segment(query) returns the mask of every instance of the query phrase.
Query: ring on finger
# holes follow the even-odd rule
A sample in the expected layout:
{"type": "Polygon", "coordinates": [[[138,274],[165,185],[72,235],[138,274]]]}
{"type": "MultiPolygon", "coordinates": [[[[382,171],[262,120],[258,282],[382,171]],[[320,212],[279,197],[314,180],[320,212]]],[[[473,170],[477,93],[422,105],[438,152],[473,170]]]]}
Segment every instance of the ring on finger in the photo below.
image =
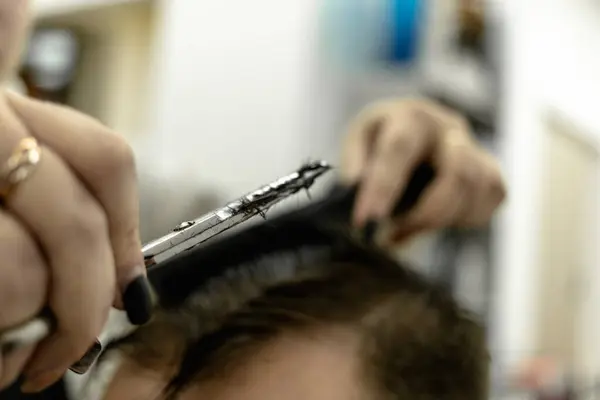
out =
{"type": "Polygon", "coordinates": [[[32,137],[25,137],[19,141],[8,159],[0,170],[0,201],[3,205],[8,198],[20,184],[30,177],[35,170],[41,158],[42,151],[36,139],[32,137]]]}

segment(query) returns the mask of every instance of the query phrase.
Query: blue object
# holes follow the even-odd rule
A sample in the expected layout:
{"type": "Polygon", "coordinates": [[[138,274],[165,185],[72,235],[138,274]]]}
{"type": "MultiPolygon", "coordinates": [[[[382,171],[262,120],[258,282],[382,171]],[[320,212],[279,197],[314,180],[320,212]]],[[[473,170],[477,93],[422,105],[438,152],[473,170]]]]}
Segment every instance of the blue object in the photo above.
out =
{"type": "Polygon", "coordinates": [[[390,25],[391,25],[389,61],[393,63],[405,64],[414,60],[418,52],[419,42],[419,33],[421,17],[421,12],[422,0],[389,0],[390,25]]]}
{"type": "Polygon", "coordinates": [[[357,70],[368,69],[374,63],[380,62],[387,58],[388,49],[389,23],[388,0],[327,0],[323,2],[322,19],[322,37],[327,58],[334,61],[338,65],[347,70],[357,70]]]}
{"type": "Polygon", "coordinates": [[[360,71],[376,69],[382,66],[411,64],[416,58],[419,48],[419,35],[421,27],[421,10],[425,4],[422,0],[324,0],[321,18],[321,33],[326,57],[340,67],[347,71],[360,71]]]}

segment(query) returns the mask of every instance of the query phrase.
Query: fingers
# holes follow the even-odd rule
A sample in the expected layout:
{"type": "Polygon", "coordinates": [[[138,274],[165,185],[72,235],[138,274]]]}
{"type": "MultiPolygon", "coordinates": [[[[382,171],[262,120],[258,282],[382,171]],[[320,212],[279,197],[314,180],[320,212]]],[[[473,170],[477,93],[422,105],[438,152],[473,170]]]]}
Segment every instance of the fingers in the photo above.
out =
{"type": "Polygon", "coordinates": [[[341,160],[341,180],[348,184],[357,183],[363,175],[377,139],[381,130],[381,126],[388,116],[371,112],[368,110],[357,117],[350,127],[344,142],[341,160]]]}
{"type": "MultiPolygon", "coordinates": [[[[117,269],[117,278],[120,289],[119,293],[125,293],[125,307],[132,322],[137,324],[144,323],[149,319],[151,308],[147,282],[139,277],[145,277],[145,272],[139,236],[139,207],[135,164],[133,154],[129,146],[122,138],[91,118],[68,108],[36,101],[14,94],[9,94],[8,98],[13,108],[22,119],[30,132],[60,155],[81,178],[106,212],[111,243],[117,269]]],[[[120,305],[118,294],[115,302],[120,305]]]]}
{"type": "Polygon", "coordinates": [[[445,145],[435,161],[435,165],[438,172],[435,180],[423,193],[421,197],[410,213],[399,218],[397,223],[398,229],[395,235],[396,239],[424,230],[434,229],[450,225],[462,214],[469,209],[474,200],[473,196],[477,191],[480,180],[480,174],[475,161],[468,145],[460,142],[445,145]]]}
{"type": "MultiPolygon", "coordinates": [[[[52,286],[49,295],[48,302],[57,319],[56,332],[37,347],[34,355],[27,367],[26,374],[30,390],[39,390],[59,379],[67,368],[81,357],[92,344],[104,325],[115,293],[115,271],[113,257],[108,236],[107,222],[101,207],[63,161],[50,148],[44,148],[42,157],[35,170],[8,198],[6,204],[8,208],[30,231],[34,232],[50,264],[52,286]]],[[[7,130],[4,135],[8,149],[13,148],[10,141],[18,142],[19,136],[15,132],[23,132],[23,128],[6,117],[7,130]]]]}
{"type": "Polygon", "coordinates": [[[482,150],[478,149],[467,143],[456,142],[450,143],[446,142],[442,147],[443,151],[438,157],[438,176],[430,187],[426,189],[418,203],[409,214],[398,219],[396,224],[397,228],[392,236],[392,241],[398,242],[421,231],[437,229],[448,226],[457,226],[470,228],[480,226],[488,222],[493,212],[502,201],[504,197],[504,190],[499,169],[490,156],[482,150]]]}
{"type": "Polygon", "coordinates": [[[353,215],[353,221],[355,225],[360,226],[372,219],[377,220],[388,217],[394,207],[417,164],[431,154],[437,132],[433,124],[423,118],[418,114],[414,114],[412,109],[400,110],[380,124],[376,142],[366,165],[353,215]]]}
{"type": "Polygon", "coordinates": [[[32,345],[16,349],[10,353],[10,355],[0,362],[0,391],[7,388],[17,380],[28,361],[35,350],[35,346],[32,345]]]}
{"type": "Polygon", "coordinates": [[[480,175],[477,185],[474,189],[473,200],[470,207],[466,208],[458,217],[454,224],[464,227],[476,227],[484,225],[488,222],[497,208],[504,200],[506,196],[506,188],[498,161],[485,151],[478,151],[476,154],[476,164],[472,168],[478,168],[480,175]]]}
{"type": "Polygon", "coordinates": [[[25,36],[28,19],[28,12],[29,0],[0,0],[0,79],[3,80],[9,75],[16,66],[20,56],[25,36]]]}
{"type": "Polygon", "coordinates": [[[348,182],[361,182],[353,213],[353,224],[360,226],[372,220],[377,221],[388,218],[403,194],[407,184],[418,166],[423,162],[433,162],[437,175],[410,214],[396,220],[396,237],[404,237],[426,229],[434,229],[452,225],[470,227],[485,224],[505,197],[505,190],[499,167],[493,157],[474,142],[468,124],[464,118],[444,107],[428,101],[412,100],[392,100],[379,103],[363,112],[351,128],[343,151],[342,178],[348,182]]]}
{"type": "MultiPolygon", "coordinates": [[[[2,265],[0,269],[0,305],[10,304],[11,307],[0,307],[0,331],[20,324],[39,313],[46,303],[48,282],[48,270],[35,241],[24,227],[13,217],[4,211],[0,211],[0,252],[3,256],[2,265]]],[[[18,376],[31,355],[33,346],[12,351],[8,356],[3,358],[0,353],[0,390],[10,385],[18,376]]]]}

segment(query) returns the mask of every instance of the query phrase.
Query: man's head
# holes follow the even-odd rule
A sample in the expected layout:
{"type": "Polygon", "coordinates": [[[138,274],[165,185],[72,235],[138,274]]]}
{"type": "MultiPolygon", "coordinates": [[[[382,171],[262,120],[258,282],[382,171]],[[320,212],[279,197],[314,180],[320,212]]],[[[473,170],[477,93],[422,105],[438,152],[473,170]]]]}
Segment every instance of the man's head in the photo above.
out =
{"type": "Polygon", "coordinates": [[[266,255],[236,268],[197,291],[182,304],[160,312],[150,324],[112,346],[125,355],[125,360],[112,383],[107,399],[134,398],[159,398],[170,394],[179,399],[250,400],[321,400],[386,400],[399,399],[422,400],[477,400],[487,398],[488,359],[483,329],[447,293],[379,253],[345,241],[342,246],[296,249],[282,253],[266,255]]]}

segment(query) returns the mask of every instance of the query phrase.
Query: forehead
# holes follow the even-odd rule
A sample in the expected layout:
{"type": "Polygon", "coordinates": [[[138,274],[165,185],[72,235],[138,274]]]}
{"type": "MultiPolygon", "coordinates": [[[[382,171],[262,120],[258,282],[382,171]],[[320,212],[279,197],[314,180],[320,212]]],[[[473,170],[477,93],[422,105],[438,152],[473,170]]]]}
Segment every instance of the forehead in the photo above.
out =
{"type": "MultiPolygon", "coordinates": [[[[372,399],[371,391],[362,386],[364,373],[361,360],[358,356],[360,337],[352,329],[344,327],[322,327],[316,329],[284,334],[259,348],[242,364],[234,364],[229,376],[190,385],[176,397],[180,400],[307,400],[355,400],[372,399]]],[[[160,395],[174,371],[148,369],[123,358],[110,380],[104,400],[119,400],[125,398],[151,398],[162,399],[160,395]]]]}
{"type": "Polygon", "coordinates": [[[306,332],[281,336],[256,353],[251,359],[230,377],[221,381],[208,382],[189,389],[182,395],[182,400],[193,400],[209,398],[216,400],[333,400],[360,400],[366,398],[362,394],[363,390],[360,384],[361,367],[357,356],[358,338],[351,332],[342,329],[336,330],[306,332]]]}

